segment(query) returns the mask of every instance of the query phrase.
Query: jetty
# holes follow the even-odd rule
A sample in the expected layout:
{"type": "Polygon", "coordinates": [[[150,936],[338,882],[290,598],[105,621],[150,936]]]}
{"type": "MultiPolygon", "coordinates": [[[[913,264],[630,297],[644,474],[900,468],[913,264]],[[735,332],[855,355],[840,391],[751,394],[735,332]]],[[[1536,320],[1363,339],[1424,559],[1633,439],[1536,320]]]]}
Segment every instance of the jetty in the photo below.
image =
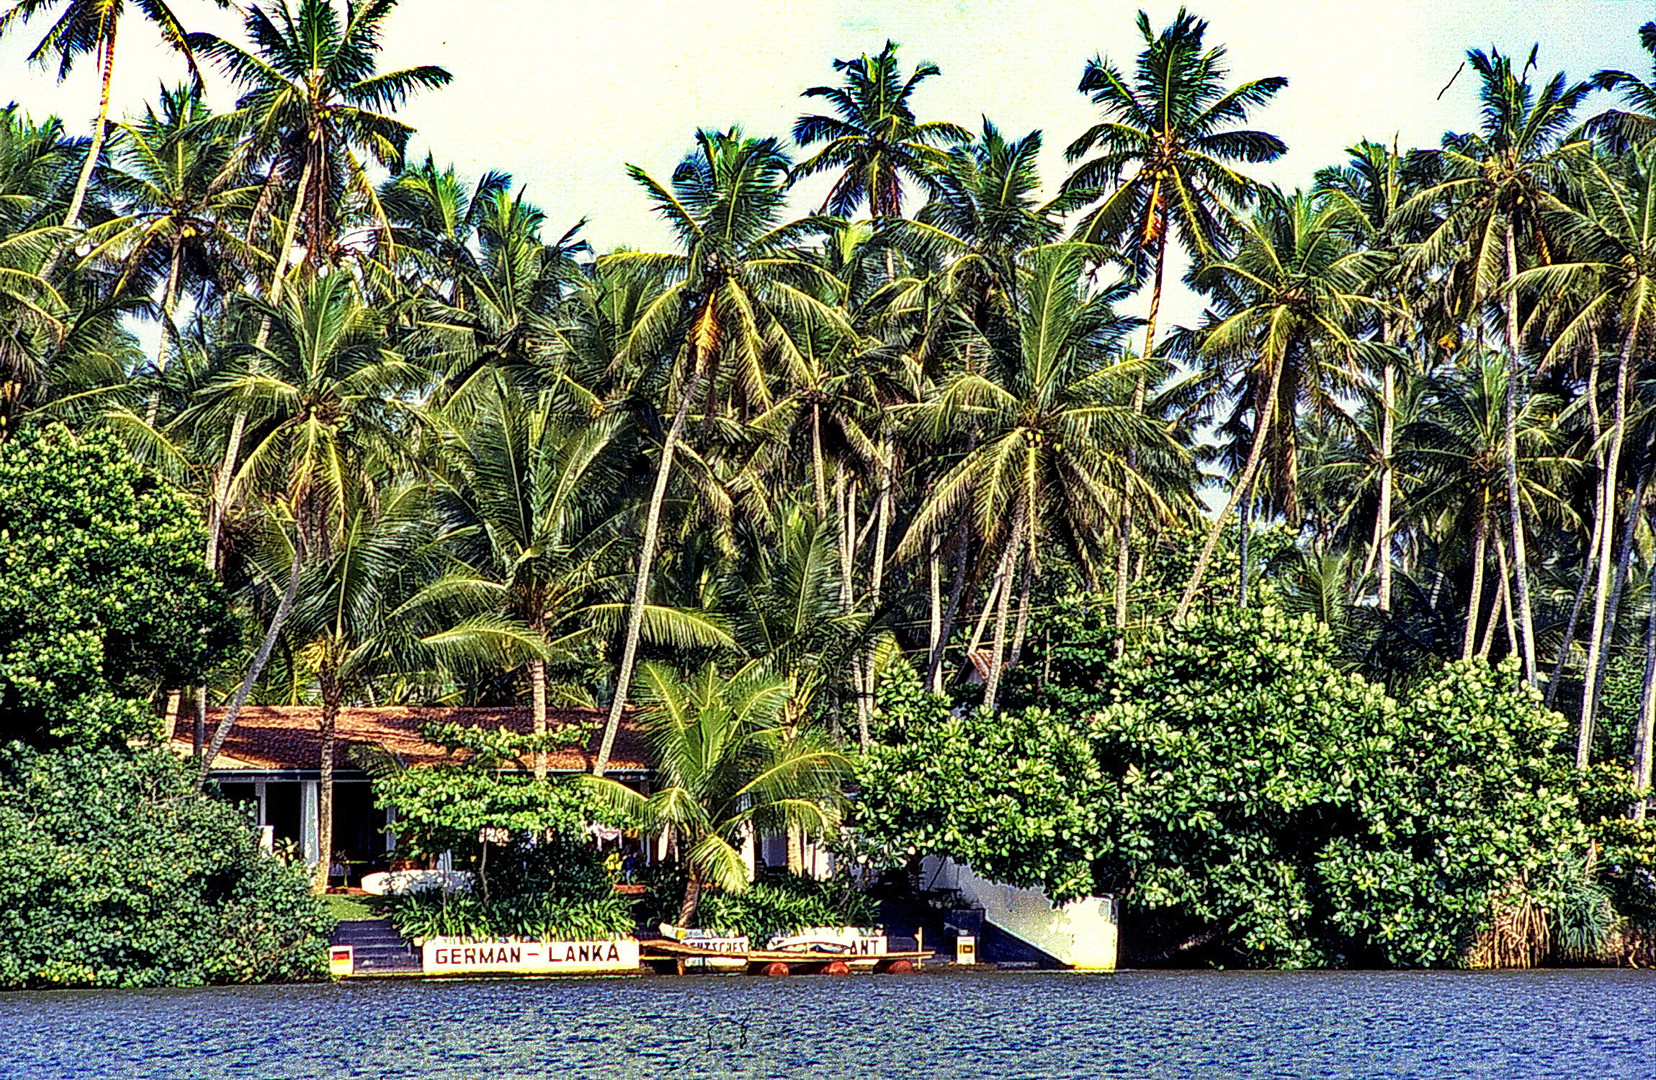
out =
{"type": "Polygon", "coordinates": [[[687,974],[692,965],[715,969],[739,969],[751,974],[782,976],[794,974],[848,974],[854,971],[867,970],[884,974],[909,974],[934,956],[934,951],[922,949],[888,951],[875,955],[858,954],[852,951],[772,949],[729,950],[705,947],[664,938],[645,939],[639,943],[641,964],[663,974],[687,974]]]}

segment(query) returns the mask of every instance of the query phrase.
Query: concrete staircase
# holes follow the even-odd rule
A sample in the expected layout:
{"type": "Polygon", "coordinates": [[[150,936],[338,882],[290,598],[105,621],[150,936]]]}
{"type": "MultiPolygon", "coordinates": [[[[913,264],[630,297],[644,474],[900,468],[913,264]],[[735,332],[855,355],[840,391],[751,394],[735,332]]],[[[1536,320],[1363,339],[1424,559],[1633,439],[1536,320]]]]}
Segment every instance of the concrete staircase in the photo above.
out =
{"type": "Polygon", "coordinates": [[[394,974],[417,973],[422,970],[421,955],[397,933],[389,919],[348,921],[339,923],[332,937],[332,944],[352,946],[356,974],[394,974]]]}

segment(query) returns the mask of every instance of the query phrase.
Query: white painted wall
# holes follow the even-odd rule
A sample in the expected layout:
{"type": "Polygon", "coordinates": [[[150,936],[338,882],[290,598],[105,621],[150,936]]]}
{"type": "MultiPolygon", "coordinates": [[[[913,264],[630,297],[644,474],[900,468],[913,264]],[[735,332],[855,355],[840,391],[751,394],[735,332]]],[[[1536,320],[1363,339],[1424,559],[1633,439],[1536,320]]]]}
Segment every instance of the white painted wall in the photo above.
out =
{"type": "Polygon", "coordinates": [[[964,902],[984,910],[986,922],[1036,947],[1061,962],[1079,970],[1113,970],[1117,964],[1118,937],[1116,906],[1112,897],[1086,897],[1055,908],[1042,890],[1018,888],[993,882],[978,876],[968,867],[948,859],[928,857],[923,864],[924,881],[932,888],[956,889],[964,902]]]}

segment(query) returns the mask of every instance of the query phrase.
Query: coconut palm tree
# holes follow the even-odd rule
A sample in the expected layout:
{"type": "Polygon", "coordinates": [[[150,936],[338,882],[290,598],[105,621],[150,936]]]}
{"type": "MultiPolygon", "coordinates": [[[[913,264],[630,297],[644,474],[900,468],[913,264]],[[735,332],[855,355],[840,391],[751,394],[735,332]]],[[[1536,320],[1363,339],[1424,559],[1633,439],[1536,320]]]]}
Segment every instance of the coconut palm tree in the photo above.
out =
{"type": "MultiPolygon", "coordinates": [[[[117,33],[126,0],[18,0],[0,19],[0,36],[46,12],[62,9],[50,29],[28,55],[29,62],[45,67],[56,60],[58,82],[66,78],[81,57],[95,53],[101,81],[99,107],[85,159],[62,222],[71,229],[80,227],[80,217],[93,172],[101,154],[107,129],[110,93],[117,33]]],[[[181,52],[198,83],[200,77],[186,32],[165,0],[131,0],[144,19],[156,25],[165,44],[181,52]]],[[[217,0],[220,7],[227,6],[226,0],[217,0]]]]}
{"type": "Polygon", "coordinates": [[[670,185],[663,185],[634,165],[629,171],[676,233],[683,251],[666,254],[620,252],[601,259],[601,265],[667,280],[631,328],[622,351],[623,359],[659,371],[655,382],[666,385],[672,415],[662,437],[611,709],[593,771],[601,775],[607,764],[632,677],[657,547],[663,502],[689,411],[700,400],[711,417],[719,399],[735,402],[733,419],[746,420],[774,403],[769,371],[799,364],[792,328],[805,319],[852,335],[842,313],[818,298],[839,293],[839,283],[796,248],[812,226],[809,222],[781,223],[791,163],[775,139],[754,139],[733,128],[726,132],[698,131],[697,146],[675,169],[670,185]]]}
{"type": "MultiPolygon", "coordinates": [[[[1534,295],[1541,306],[1565,308],[1542,363],[1581,352],[1596,356],[1601,338],[1611,335],[1620,337],[1609,426],[1602,454],[1602,495],[1596,502],[1591,544],[1596,584],[1578,737],[1578,765],[1586,768],[1608,641],[1605,635],[1614,633],[1615,613],[1606,609],[1612,595],[1618,595],[1626,561],[1613,580],[1611,571],[1624,447],[1637,358],[1649,356],[1656,339],[1656,149],[1643,148],[1610,163],[1596,156],[1582,165],[1583,212],[1572,212],[1567,223],[1569,247],[1577,258],[1525,270],[1512,281],[1515,292],[1534,295]]],[[[1636,520],[1641,508],[1635,505],[1628,512],[1636,520]]]]}
{"type": "Polygon", "coordinates": [[[1366,291],[1376,256],[1351,246],[1346,206],[1297,192],[1290,196],[1267,195],[1245,225],[1236,257],[1206,266],[1197,280],[1217,301],[1194,352],[1223,380],[1236,376],[1238,395],[1229,428],[1246,437],[1249,450],[1223,510],[1213,522],[1174,616],[1182,621],[1199,588],[1225,522],[1241,500],[1251,496],[1255,479],[1270,450],[1271,477],[1265,493],[1269,507],[1294,521],[1298,518],[1296,418],[1302,404],[1325,412],[1339,407],[1327,390],[1338,381],[1354,381],[1373,345],[1358,338],[1355,329],[1385,306],[1366,291]],[[1250,426],[1241,424],[1244,411],[1253,418],[1250,426]]]}
{"type": "MultiPolygon", "coordinates": [[[[248,269],[261,266],[264,254],[242,240],[242,229],[258,192],[235,167],[235,139],[206,125],[210,113],[197,86],[162,89],[159,110],[149,105],[142,120],[116,126],[115,161],[103,184],[122,206],[117,216],[90,229],[87,236],[94,246],[84,261],[113,263],[119,270],[113,289],[119,295],[133,285],[149,289],[154,278],[161,279],[160,336],[153,368],[158,375],[166,370],[176,326],[176,308],[182,294],[193,289],[198,300],[213,300],[248,269]]],[[[145,422],[154,425],[162,389],[158,386],[151,395],[145,422]]]]}
{"type": "Polygon", "coordinates": [[[375,0],[348,4],[342,19],[334,0],[281,0],[244,9],[244,28],[251,50],[209,32],[189,33],[187,44],[216,65],[244,92],[222,123],[247,131],[248,149],[272,160],[271,185],[293,184],[285,237],[276,250],[279,264],[291,249],[300,223],[306,261],[313,265],[338,259],[342,204],[353,197],[366,204],[373,225],[389,232],[389,224],[365,165],[370,160],[393,172],[400,170],[411,128],[391,116],[413,94],[446,85],[452,76],[442,67],[422,65],[381,74],[376,70],[384,24],[396,6],[396,0],[375,0]]]}
{"type": "MultiPolygon", "coordinates": [[[[536,637],[538,650],[527,657],[534,735],[546,735],[549,662],[576,666],[597,656],[597,648],[620,621],[631,516],[623,500],[626,477],[622,416],[613,413],[598,418],[560,413],[550,391],[531,399],[519,393],[495,370],[490,387],[446,445],[437,502],[449,527],[448,544],[461,563],[431,589],[468,600],[475,609],[510,617],[536,637]]],[[[677,647],[729,648],[735,645],[728,632],[703,614],[647,604],[641,632],[646,641],[677,647]]],[[[545,749],[535,755],[535,775],[545,777],[545,749]]]]}
{"type": "Polygon", "coordinates": [[[1006,631],[1012,593],[1018,590],[1018,640],[1027,621],[1030,594],[1048,537],[1058,538],[1079,562],[1089,560],[1089,539],[1098,537],[1123,503],[1132,498],[1167,512],[1164,494],[1128,463],[1127,447],[1138,448],[1144,459],[1182,456],[1165,429],[1132,408],[1132,391],[1143,361],[1117,359],[1119,343],[1133,324],[1112,310],[1125,288],[1090,292],[1085,282],[1085,264],[1098,253],[1082,244],[1059,244],[1030,251],[1018,273],[1018,350],[960,370],[941,385],[934,399],[911,407],[912,420],[935,438],[969,424],[979,434],[978,443],[934,483],[896,553],[899,558],[915,557],[948,520],[969,513],[979,545],[998,554],[984,616],[994,607],[994,636],[983,704],[993,708],[1005,662],[1017,647],[1006,631]]]}
{"type": "Polygon", "coordinates": [[[223,373],[188,417],[186,422],[223,421],[232,415],[248,417],[253,434],[248,455],[228,484],[232,496],[257,489],[291,528],[292,553],[287,584],[273,612],[265,636],[202,757],[202,776],[206,774],[264,667],[291,612],[307,558],[327,558],[349,521],[352,490],[372,475],[375,464],[406,461],[410,432],[424,423],[412,394],[424,385],[429,375],[387,348],[382,317],[367,303],[350,274],[334,273],[310,279],[279,305],[249,298],[242,300],[250,315],[271,327],[267,344],[248,343],[237,352],[238,367],[223,373]]]}
{"type": "Polygon", "coordinates": [[[1076,241],[1116,246],[1141,279],[1149,276],[1152,288],[1143,356],[1153,356],[1170,226],[1175,229],[1183,247],[1203,262],[1221,257],[1228,249],[1226,238],[1233,214],[1253,200],[1257,185],[1233,169],[1233,164],[1275,161],[1288,149],[1281,139],[1266,132],[1237,127],[1288,85],[1285,77],[1267,77],[1227,88],[1226,48],[1205,46],[1207,23],[1181,8],[1167,27],[1154,33],[1147,14],[1140,10],[1136,23],[1144,44],[1131,77],[1100,55],[1087,63],[1079,87],[1105,115],[1065,149],[1071,163],[1096,152],[1073,171],[1064,186],[1099,202],[1076,227],[1076,241]]]}
{"type": "MultiPolygon", "coordinates": [[[[1500,357],[1488,352],[1449,366],[1429,378],[1419,418],[1402,431],[1403,454],[1418,482],[1410,500],[1411,515],[1431,528],[1434,524],[1446,541],[1470,537],[1470,582],[1460,658],[1486,654],[1500,608],[1513,606],[1504,580],[1496,603],[1492,605],[1481,648],[1477,643],[1485,570],[1492,541],[1502,551],[1502,525],[1506,517],[1504,447],[1509,371],[1500,357]]],[[[1559,450],[1552,399],[1534,394],[1516,411],[1522,500],[1529,520],[1567,521],[1570,512],[1562,481],[1576,464],[1559,450]]],[[[1511,641],[1508,647],[1516,651],[1521,642],[1511,641]]]]}
{"type": "Polygon", "coordinates": [[[1508,423],[1506,436],[1509,530],[1525,679],[1534,683],[1536,664],[1527,549],[1516,460],[1516,419],[1526,383],[1518,302],[1510,287],[1519,272],[1524,244],[1542,249],[1542,263],[1558,248],[1557,237],[1549,237],[1549,222],[1561,218],[1566,208],[1557,193],[1588,153],[1589,145],[1573,136],[1574,112],[1593,87],[1589,82],[1571,83],[1561,71],[1538,90],[1527,80],[1528,63],[1520,73],[1507,55],[1472,49],[1466,60],[1480,78],[1481,128],[1475,133],[1446,135],[1441,149],[1423,152],[1421,158],[1437,179],[1398,210],[1404,228],[1433,224],[1413,256],[1417,270],[1466,261],[1475,299],[1500,306],[1503,315],[1509,365],[1508,423]]]}
{"type": "Polygon", "coordinates": [[[744,840],[763,828],[792,827],[809,836],[830,836],[839,826],[848,761],[815,729],[789,730],[785,723],[790,683],[747,666],[726,677],[711,663],[685,679],[666,665],[640,664],[642,719],[658,764],[654,791],[647,797],[608,777],[584,777],[589,788],[651,833],[670,832],[688,879],[678,918],[681,925],[692,925],[702,892],[708,885],[739,892],[750,883],[742,852],[744,840]]]}
{"type": "Polygon", "coordinates": [[[1647,144],[1656,136],[1656,22],[1647,22],[1639,28],[1639,44],[1652,58],[1652,79],[1648,80],[1625,70],[1607,69],[1597,72],[1591,80],[1600,89],[1619,92],[1624,108],[1607,110],[1588,121],[1584,128],[1616,151],[1647,144]]]}
{"type": "Polygon", "coordinates": [[[795,168],[797,176],[837,170],[839,174],[823,204],[823,211],[847,218],[865,203],[872,218],[902,217],[904,182],[927,188],[931,175],[943,166],[945,148],[970,141],[970,133],[953,122],[917,120],[909,100],[922,82],[941,73],[937,65],[922,61],[905,80],[902,75],[895,42],[888,40],[879,54],[832,62],[835,70],[845,73],[843,86],[815,86],[803,92],[804,97],[826,99],[838,116],[806,115],[796,121],[791,135],[801,147],[827,144],[795,168]]]}

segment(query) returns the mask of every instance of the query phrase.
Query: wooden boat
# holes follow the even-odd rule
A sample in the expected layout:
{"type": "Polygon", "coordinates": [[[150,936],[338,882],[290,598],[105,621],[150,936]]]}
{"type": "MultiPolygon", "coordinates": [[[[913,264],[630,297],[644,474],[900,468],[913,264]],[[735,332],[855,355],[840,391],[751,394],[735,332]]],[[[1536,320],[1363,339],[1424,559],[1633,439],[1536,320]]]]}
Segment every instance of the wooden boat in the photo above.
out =
{"type": "Polygon", "coordinates": [[[719,951],[684,942],[661,938],[640,941],[640,958],[642,963],[660,972],[682,974],[693,969],[693,962],[719,961],[734,966],[738,963],[750,974],[788,975],[793,974],[844,974],[856,968],[865,968],[882,973],[908,973],[935,955],[932,950],[904,950],[888,952],[877,956],[858,956],[844,952],[797,949],[749,949],[744,952],[719,951]]]}

